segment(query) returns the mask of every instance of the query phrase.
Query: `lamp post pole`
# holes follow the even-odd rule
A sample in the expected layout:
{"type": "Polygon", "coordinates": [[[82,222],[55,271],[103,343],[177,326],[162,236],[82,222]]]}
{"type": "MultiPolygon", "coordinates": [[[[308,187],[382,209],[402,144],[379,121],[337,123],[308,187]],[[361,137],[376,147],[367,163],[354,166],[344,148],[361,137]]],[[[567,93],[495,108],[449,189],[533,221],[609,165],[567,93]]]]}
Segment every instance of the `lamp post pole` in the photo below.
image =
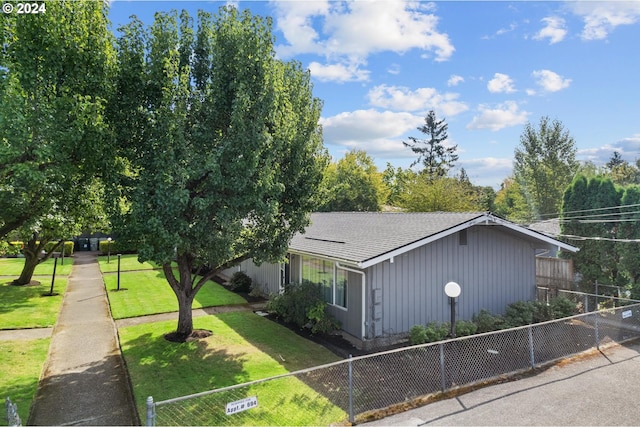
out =
{"type": "Polygon", "coordinates": [[[110,246],[112,239],[113,238],[109,237],[107,238],[108,244],[108,263],[110,263],[110,246]]]}
{"type": "Polygon", "coordinates": [[[451,309],[451,319],[450,326],[451,324],[450,334],[451,338],[455,338],[456,336],[455,314],[455,310],[456,298],[461,294],[461,289],[459,285],[455,282],[448,282],[444,288],[445,293],[449,298],[451,309]]]}

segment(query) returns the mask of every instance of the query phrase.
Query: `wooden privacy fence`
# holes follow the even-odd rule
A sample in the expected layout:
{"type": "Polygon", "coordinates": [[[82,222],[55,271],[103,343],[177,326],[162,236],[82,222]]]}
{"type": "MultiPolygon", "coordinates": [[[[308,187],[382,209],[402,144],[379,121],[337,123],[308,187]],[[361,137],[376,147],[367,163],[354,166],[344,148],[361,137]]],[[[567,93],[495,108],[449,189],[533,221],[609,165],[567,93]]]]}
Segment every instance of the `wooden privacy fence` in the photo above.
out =
{"type": "Polygon", "coordinates": [[[562,289],[571,290],[574,276],[573,260],[569,259],[554,258],[548,257],[536,257],[536,282],[537,286],[562,289]]]}

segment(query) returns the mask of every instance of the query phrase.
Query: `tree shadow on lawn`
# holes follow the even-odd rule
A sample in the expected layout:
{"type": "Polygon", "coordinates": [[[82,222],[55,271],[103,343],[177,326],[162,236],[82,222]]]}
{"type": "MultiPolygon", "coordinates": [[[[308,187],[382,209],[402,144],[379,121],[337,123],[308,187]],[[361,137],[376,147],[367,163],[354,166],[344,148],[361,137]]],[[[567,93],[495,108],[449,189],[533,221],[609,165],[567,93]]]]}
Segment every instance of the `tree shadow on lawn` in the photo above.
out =
{"type": "Polygon", "coordinates": [[[13,279],[8,279],[5,281],[0,282],[0,314],[5,313],[9,313],[19,309],[36,305],[39,298],[42,298],[42,294],[50,292],[50,284],[38,283],[32,280],[32,284],[20,286],[12,285],[13,279]]]}
{"type": "Polygon", "coordinates": [[[139,420],[136,413],[125,368],[119,355],[111,355],[97,362],[74,368],[74,371],[53,375],[45,372],[39,385],[29,416],[28,425],[139,425],[139,420]]]}
{"type": "Polygon", "coordinates": [[[121,345],[135,394],[135,399],[139,410],[144,409],[147,397],[151,395],[156,402],[246,382],[251,379],[249,373],[244,370],[245,353],[233,353],[224,348],[216,348],[210,344],[215,342],[215,336],[204,339],[180,343],[169,342],[162,335],[158,336],[150,333],[145,333],[132,339],[121,336],[121,345]]]}
{"type": "MultiPolygon", "coordinates": [[[[275,360],[288,371],[292,372],[340,361],[340,357],[321,345],[290,330],[286,327],[253,313],[226,313],[218,315],[219,319],[244,338],[248,342],[275,360]],[[304,346],[304,350],[293,353],[288,351],[288,347],[292,345],[291,335],[294,335],[294,340],[304,346]],[[271,333],[263,334],[257,334],[253,332],[259,328],[268,329],[271,333]]],[[[294,376],[316,392],[328,399],[331,403],[345,411],[349,410],[348,389],[348,365],[346,362],[298,374],[294,376]]]]}

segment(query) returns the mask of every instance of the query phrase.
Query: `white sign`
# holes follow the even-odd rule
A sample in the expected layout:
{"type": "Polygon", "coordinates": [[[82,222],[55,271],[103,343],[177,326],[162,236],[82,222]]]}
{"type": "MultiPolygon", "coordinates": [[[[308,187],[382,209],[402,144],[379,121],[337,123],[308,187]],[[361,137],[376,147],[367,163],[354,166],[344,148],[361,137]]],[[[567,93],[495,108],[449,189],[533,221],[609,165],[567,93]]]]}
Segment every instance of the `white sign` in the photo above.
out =
{"type": "Polygon", "coordinates": [[[244,399],[226,404],[226,415],[230,415],[254,408],[258,406],[257,396],[252,396],[254,397],[249,397],[244,399]]]}
{"type": "Polygon", "coordinates": [[[622,318],[625,319],[631,317],[632,317],[632,310],[622,311],[622,318]]]}

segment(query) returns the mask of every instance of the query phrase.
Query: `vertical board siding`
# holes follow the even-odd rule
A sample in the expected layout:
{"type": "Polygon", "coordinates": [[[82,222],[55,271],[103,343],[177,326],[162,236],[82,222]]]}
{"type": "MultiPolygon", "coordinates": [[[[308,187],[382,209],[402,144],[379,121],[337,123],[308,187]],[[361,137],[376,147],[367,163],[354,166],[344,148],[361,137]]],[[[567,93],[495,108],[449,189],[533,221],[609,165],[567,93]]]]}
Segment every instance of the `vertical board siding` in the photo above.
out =
{"type": "Polygon", "coordinates": [[[252,279],[254,286],[257,285],[265,296],[280,293],[281,273],[281,264],[262,263],[259,267],[251,260],[245,260],[237,266],[229,269],[225,270],[225,274],[230,276],[237,271],[243,271],[252,279]]]}
{"type": "Polygon", "coordinates": [[[477,226],[468,230],[467,245],[459,245],[458,234],[449,236],[395,258],[393,263],[387,261],[371,267],[367,270],[369,291],[380,289],[383,295],[381,304],[383,312],[382,319],[377,321],[371,315],[367,320],[374,323],[367,334],[369,338],[405,333],[414,325],[427,323],[432,321],[445,322],[450,320],[450,307],[448,298],[444,293],[444,285],[451,280],[461,285],[462,292],[457,301],[456,320],[469,320],[483,308],[502,315],[507,305],[518,300],[530,300],[535,298],[535,250],[529,242],[501,231],[496,227],[477,226]]]}

